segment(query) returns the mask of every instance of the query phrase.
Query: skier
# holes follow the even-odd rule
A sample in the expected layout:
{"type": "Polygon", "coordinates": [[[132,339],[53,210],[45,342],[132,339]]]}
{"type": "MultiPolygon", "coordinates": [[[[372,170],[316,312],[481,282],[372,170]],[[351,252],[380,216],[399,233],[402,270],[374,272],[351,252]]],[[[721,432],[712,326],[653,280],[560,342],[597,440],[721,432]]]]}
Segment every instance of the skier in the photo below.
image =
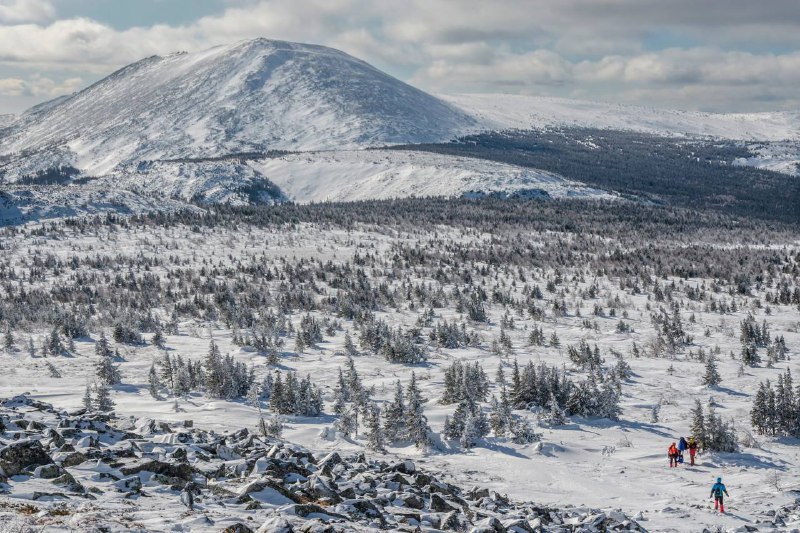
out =
{"type": "Polygon", "coordinates": [[[725,514],[723,496],[729,496],[727,492],[726,488],[722,481],[721,477],[718,477],[715,484],[711,487],[711,495],[714,499],[715,503],[715,510],[719,509],[719,512],[725,514]]]}
{"type": "Polygon", "coordinates": [[[695,457],[697,452],[698,446],[697,442],[693,436],[691,436],[688,443],[688,446],[690,458],[690,465],[695,467],[695,457]]]}
{"type": "Polygon", "coordinates": [[[679,453],[675,442],[673,442],[668,450],[668,455],[670,463],[670,467],[678,467],[678,459],[679,453]]]}

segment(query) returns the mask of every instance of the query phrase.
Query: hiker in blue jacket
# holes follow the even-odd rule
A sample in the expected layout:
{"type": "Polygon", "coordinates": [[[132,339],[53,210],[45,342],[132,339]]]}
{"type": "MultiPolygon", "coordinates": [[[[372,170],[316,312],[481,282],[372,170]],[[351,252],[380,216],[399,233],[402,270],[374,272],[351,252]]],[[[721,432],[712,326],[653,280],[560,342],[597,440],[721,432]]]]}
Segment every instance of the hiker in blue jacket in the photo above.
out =
{"type": "Polygon", "coordinates": [[[715,503],[715,510],[719,509],[720,513],[725,513],[724,506],[723,496],[729,496],[727,492],[726,488],[722,481],[721,477],[718,477],[716,483],[712,486],[711,491],[711,495],[714,499],[715,503]]]}
{"type": "Polygon", "coordinates": [[[688,443],[684,437],[680,437],[678,444],[679,458],[679,463],[683,463],[683,456],[684,452],[688,449],[688,443]]]}

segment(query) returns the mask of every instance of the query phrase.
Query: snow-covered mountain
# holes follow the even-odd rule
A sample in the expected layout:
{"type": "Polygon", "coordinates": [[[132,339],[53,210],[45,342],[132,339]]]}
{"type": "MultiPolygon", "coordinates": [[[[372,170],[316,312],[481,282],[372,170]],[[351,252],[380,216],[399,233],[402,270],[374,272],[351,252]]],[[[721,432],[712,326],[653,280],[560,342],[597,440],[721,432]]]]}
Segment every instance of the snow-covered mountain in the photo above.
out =
{"type": "MultiPolygon", "coordinates": [[[[0,154],[39,154],[40,166],[71,165],[92,176],[108,174],[124,162],[205,157],[235,153],[280,150],[337,149],[386,144],[441,141],[476,125],[471,116],[450,104],[406,84],[343,52],[320,46],[257,39],[190,54],[184,53],[146,58],[120,70],[80,92],[33,108],[22,116],[0,141],[0,154]]],[[[6,170],[13,177],[13,167],[6,170]]]]}
{"type": "Polygon", "coordinates": [[[535,130],[551,127],[587,127],[704,139],[735,139],[750,144],[752,156],[734,162],[796,174],[800,157],[800,113],[718,114],[674,111],[550,98],[501,95],[433,96],[402,82],[343,52],[321,46],[257,39],[197,52],[150,57],[128,66],[80,92],[39,104],[17,117],[0,118],[0,184],[17,185],[12,198],[36,198],[36,202],[5,202],[24,211],[58,213],[66,206],[84,205],[83,199],[109,186],[128,210],[137,211],[156,200],[169,199],[163,207],[173,209],[175,202],[235,203],[340,200],[435,195],[452,196],[485,194],[611,197],[615,194],[584,186],[580,176],[560,176],[528,168],[404,150],[387,154],[368,150],[383,145],[445,142],[466,134],[509,129],[535,130]],[[70,184],[73,190],[48,193],[45,189],[25,190],[25,185],[70,184]],[[74,199],[54,210],[41,208],[49,197],[74,199]],[[90,192],[76,189],[90,182],[90,192]],[[272,150],[296,153],[276,156],[272,150]]]}

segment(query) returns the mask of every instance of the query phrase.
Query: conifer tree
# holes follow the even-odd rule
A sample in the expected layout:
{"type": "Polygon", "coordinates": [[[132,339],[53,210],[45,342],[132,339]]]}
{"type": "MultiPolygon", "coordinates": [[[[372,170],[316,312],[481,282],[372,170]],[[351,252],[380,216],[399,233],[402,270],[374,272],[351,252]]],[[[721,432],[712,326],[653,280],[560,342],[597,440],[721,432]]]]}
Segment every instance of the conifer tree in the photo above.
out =
{"type": "Polygon", "coordinates": [[[691,427],[692,435],[697,441],[699,446],[704,448],[706,446],[708,438],[706,431],[706,421],[702,405],[700,400],[695,400],[695,407],[692,411],[692,420],[691,427]]]}
{"type": "Polygon", "coordinates": [[[10,328],[5,330],[3,346],[6,351],[10,352],[14,350],[15,343],[15,339],[12,332],[10,328]]]}
{"type": "Polygon", "coordinates": [[[166,340],[161,329],[159,327],[156,331],[152,339],[153,345],[160,349],[164,349],[166,340]]]}
{"type": "Polygon", "coordinates": [[[742,350],[741,356],[743,364],[747,366],[753,367],[757,366],[761,359],[758,353],[757,348],[754,344],[750,344],[746,345],[743,345],[742,350]]]}
{"type": "Polygon", "coordinates": [[[471,413],[467,412],[464,422],[464,427],[461,433],[459,443],[463,449],[469,449],[475,445],[475,441],[479,438],[476,418],[471,413]]]}
{"type": "Polygon", "coordinates": [[[381,452],[385,450],[385,445],[380,409],[377,404],[371,402],[369,406],[366,410],[366,414],[364,418],[364,424],[366,431],[367,443],[367,447],[372,450],[381,452]]]}
{"type": "Polygon", "coordinates": [[[551,390],[550,406],[548,415],[547,420],[550,425],[555,426],[561,426],[567,423],[566,416],[563,409],[561,408],[555,395],[551,390]]]}
{"type": "Polygon", "coordinates": [[[155,364],[151,364],[148,376],[148,386],[149,392],[152,397],[156,399],[160,399],[160,393],[159,393],[161,386],[155,364]]]}
{"type": "Polygon", "coordinates": [[[266,356],[267,360],[266,363],[268,366],[275,367],[280,364],[280,353],[278,349],[274,346],[267,347],[266,356]]]}
{"type": "Polygon", "coordinates": [[[416,382],[416,377],[414,372],[412,372],[411,380],[406,391],[406,422],[408,430],[408,438],[414,443],[417,448],[426,449],[430,444],[429,429],[427,419],[424,414],[423,399],[416,382]]]}
{"type": "Polygon", "coordinates": [[[498,364],[495,381],[498,386],[505,387],[506,385],[506,379],[504,370],[502,362],[498,364]]]}
{"type": "Polygon", "coordinates": [[[522,403],[522,385],[520,371],[518,362],[515,358],[513,365],[510,400],[512,405],[517,406],[522,403]]]}
{"type": "Polygon", "coordinates": [[[276,371],[273,383],[272,393],[270,397],[269,404],[270,410],[275,413],[282,413],[285,400],[284,396],[285,396],[284,386],[282,376],[280,372],[276,371]]]}
{"type": "Polygon", "coordinates": [[[104,382],[100,382],[95,385],[95,391],[94,406],[97,411],[102,412],[108,412],[114,410],[114,403],[110,395],[110,390],[104,382]]]}
{"type": "Polygon", "coordinates": [[[92,396],[92,392],[91,387],[89,383],[87,383],[82,401],[83,406],[86,412],[88,413],[94,410],[94,404],[92,396]]]}
{"type": "Polygon", "coordinates": [[[48,338],[48,340],[44,350],[43,351],[45,355],[57,356],[64,355],[65,349],[59,335],[57,328],[53,328],[48,338]]]}
{"type": "Polygon", "coordinates": [[[349,437],[357,434],[358,430],[358,414],[357,410],[353,405],[342,413],[336,422],[335,426],[338,432],[347,437],[349,437]]]}
{"type": "Polygon", "coordinates": [[[384,422],[384,434],[387,441],[391,443],[395,443],[406,439],[407,435],[406,420],[406,409],[401,382],[398,380],[396,383],[395,393],[392,401],[387,407],[385,411],[384,422]]]}
{"type": "Polygon", "coordinates": [[[705,374],[703,380],[703,384],[707,386],[718,386],[721,382],[721,377],[719,373],[717,368],[716,359],[713,353],[712,353],[707,356],[705,367],[705,374]]]}
{"type": "Polygon", "coordinates": [[[353,341],[350,335],[349,331],[345,332],[344,345],[344,350],[347,355],[351,358],[358,355],[358,350],[353,341]]]}
{"type": "Polygon", "coordinates": [[[222,358],[220,351],[216,343],[212,340],[209,346],[209,350],[205,359],[204,365],[205,371],[205,387],[209,395],[215,397],[225,397],[225,382],[226,376],[223,375],[222,358]]]}
{"type": "Polygon", "coordinates": [[[114,363],[109,350],[109,354],[100,356],[95,366],[96,375],[101,384],[108,386],[117,384],[121,382],[121,378],[118,366],[114,363]]]}
{"type": "Polygon", "coordinates": [[[174,369],[172,364],[172,360],[167,352],[165,352],[162,359],[161,358],[158,362],[161,367],[161,374],[160,376],[163,381],[165,385],[170,391],[174,390],[175,386],[175,382],[174,369]]]}

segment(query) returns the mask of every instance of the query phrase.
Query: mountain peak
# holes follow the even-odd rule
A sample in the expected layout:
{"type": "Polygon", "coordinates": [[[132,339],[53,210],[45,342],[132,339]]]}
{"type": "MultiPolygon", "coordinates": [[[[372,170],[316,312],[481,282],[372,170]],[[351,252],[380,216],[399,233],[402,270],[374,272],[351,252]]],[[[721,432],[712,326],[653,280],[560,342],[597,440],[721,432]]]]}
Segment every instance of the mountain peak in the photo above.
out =
{"type": "Polygon", "coordinates": [[[92,175],[104,175],[123,165],[142,160],[212,157],[242,152],[355,148],[394,143],[431,142],[445,140],[475,124],[472,118],[459,108],[406,84],[341,51],[323,46],[257,38],[192,53],[181,53],[144,59],[124,68],[67,99],[55,101],[26,115],[0,142],[0,155],[48,150],[46,165],[69,165],[92,175]]]}

